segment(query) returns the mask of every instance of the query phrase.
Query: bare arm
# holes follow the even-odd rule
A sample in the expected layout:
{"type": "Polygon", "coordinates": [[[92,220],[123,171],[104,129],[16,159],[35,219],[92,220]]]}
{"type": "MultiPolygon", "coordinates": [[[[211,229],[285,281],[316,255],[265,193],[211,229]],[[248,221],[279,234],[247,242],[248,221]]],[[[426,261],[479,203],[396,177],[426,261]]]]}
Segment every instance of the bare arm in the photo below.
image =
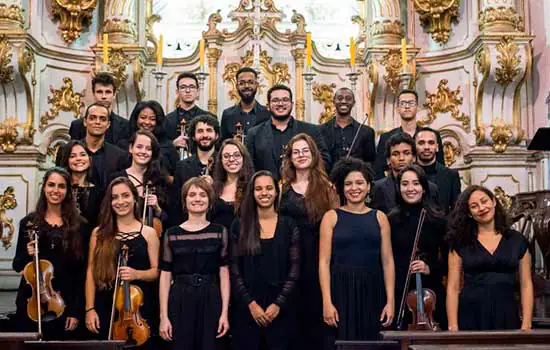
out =
{"type": "Polygon", "coordinates": [[[229,269],[227,265],[220,267],[219,275],[220,279],[220,288],[222,300],[222,314],[228,315],[228,311],[230,295],[230,286],[229,269]]]}
{"type": "Polygon", "coordinates": [[[330,270],[330,266],[332,251],[332,243],[333,233],[337,220],[337,213],[333,210],[329,210],[323,217],[320,227],[319,265],[319,277],[321,290],[322,294],[323,304],[332,304],[331,291],[330,270]]]}
{"type": "Polygon", "coordinates": [[[95,281],[93,276],[94,266],[94,253],[96,245],[97,239],[97,228],[92,231],[89,245],[88,264],[86,274],[85,291],[86,311],[94,307],[95,307],[95,281]]]}
{"type": "Polygon", "coordinates": [[[150,268],[147,270],[137,270],[137,279],[145,281],[154,281],[158,279],[159,275],[158,263],[159,259],[159,251],[160,243],[158,235],[154,229],[148,226],[143,226],[143,235],[147,243],[147,247],[148,255],[150,263],[150,268]]]}
{"type": "Polygon", "coordinates": [[[531,273],[531,257],[528,250],[520,261],[519,271],[519,275],[521,291],[522,322],[521,329],[524,330],[528,330],[532,328],[532,322],[533,308],[534,298],[533,285],[531,273]]]}
{"type": "Polygon", "coordinates": [[[392,308],[394,308],[395,302],[395,269],[391,241],[391,232],[390,225],[386,216],[383,212],[377,210],[377,217],[381,231],[381,248],[382,264],[384,276],[384,281],[387,300],[387,304],[391,304],[392,308]]]}
{"type": "Polygon", "coordinates": [[[458,331],[458,312],[459,302],[460,282],[460,278],[462,270],[462,259],[456,251],[450,251],[448,258],[448,269],[447,290],[446,309],[447,307],[448,326],[450,331],[458,331]]]}
{"type": "Polygon", "coordinates": [[[159,292],[160,314],[160,319],[168,319],[168,305],[169,291],[172,278],[172,274],[170,271],[166,271],[162,270],[160,273],[159,286],[159,292]]]}

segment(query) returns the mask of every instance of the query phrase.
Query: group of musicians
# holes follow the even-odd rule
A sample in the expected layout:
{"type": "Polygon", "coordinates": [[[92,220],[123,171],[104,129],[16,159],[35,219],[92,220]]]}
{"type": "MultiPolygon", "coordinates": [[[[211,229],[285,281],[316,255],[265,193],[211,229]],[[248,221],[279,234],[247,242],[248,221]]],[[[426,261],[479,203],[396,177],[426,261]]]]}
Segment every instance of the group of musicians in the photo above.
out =
{"type": "Polygon", "coordinates": [[[374,130],[351,116],[356,99],[351,89],[341,88],[334,93],[335,117],[320,127],[292,117],[293,94],[287,86],[275,85],[267,93],[267,107],[257,102],[258,74],[245,66],[236,75],[240,103],[222,112],[221,127],[216,117],[196,106],[199,84],[194,73],[181,73],[176,80],[177,108],[166,116],[158,101],[138,102],[128,121],[111,111],[117,88],[111,75],[100,73],[91,80],[95,102],[88,106],[83,119],[75,120],[70,127],[71,140],[57,152],[56,166],[45,172],[36,209],[21,220],[13,270],[24,273],[16,300],[16,330],[35,331],[39,322],[44,339],[125,339],[129,345],[148,347],[160,336],[171,349],[333,349],[336,340],[377,340],[382,329],[472,330],[531,329],[533,301],[530,256],[525,238],[511,227],[503,208],[490,189],[472,185],[462,192],[458,172],[443,166],[441,135],[435,130],[416,126],[417,95],[412,89],[399,92],[397,107],[402,125],[381,135],[376,149],[374,130]]]}

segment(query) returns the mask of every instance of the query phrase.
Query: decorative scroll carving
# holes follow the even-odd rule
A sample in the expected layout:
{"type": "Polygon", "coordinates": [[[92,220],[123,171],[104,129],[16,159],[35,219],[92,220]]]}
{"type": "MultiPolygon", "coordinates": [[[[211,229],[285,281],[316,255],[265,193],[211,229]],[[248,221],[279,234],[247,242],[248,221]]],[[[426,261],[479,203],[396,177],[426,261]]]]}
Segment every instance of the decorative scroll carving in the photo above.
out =
{"type": "Polygon", "coordinates": [[[135,32],[135,28],[134,24],[131,20],[127,19],[120,19],[116,18],[116,19],[111,18],[106,20],[103,25],[103,32],[111,34],[114,33],[120,34],[127,37],[135,37],[136,33],[135,32]]]}
{"type": "Polygon", "coordinates": [[[402,69],[402,65],[401,58],[399,50],[389,50],[388,54],[387,54],[382,58],[381,63],[385,67],[385,72],[383,77],[386,83],[390,88],[393,93],[397,93],[399,88],[400,80],[399,75],[402,69]]]}
{"type": "Polygon", "coordinates": [[[512,208],[512,197],[506,194],[502,187],[500,186],[496,186],[493,191],[496,199],[497,199],[505,210],[508,211],[512,208]]]}
{"type": "Polygon", "coordinates": [[[221,10],[218,9],[217,12],[210,14],[210,15],[208,19],[208,30],[205,32],[203,32],[203,36],[219,36],[223,33],[217,29],[217,25],[222,22],[221,10]]]}
{"type": "Polygon", "coordinates": [[[460,155],[461,155],[462,151],[460,147],[458,146],[452,145],[454,144],[448,141],[445,141],[443,145],[444,161],[446,166],[449,167],[455,163],[456,161],[456,157],[460,155]]]}
{"type": "Polygon", "coordinates": [[[12,246],[12,241],[15,231],[15,227],[13,223],[13,219],[7,217],[6,212],[7,210],[11,210],[17,208],[17,201],[15,195],[14,190],[12,186],[8,186],[0,197],[0,221],[1,225],[0,230],[0,234],[2,242],[3,247],[7,250],[12,246]],[[4,234],[4,228],[8,229],[7,230],[7,234],[4,234]]]}
{"type": "Polygon", "coordinates": [[[433,40],[441,44],[448,42],[451,29],[451,22],[457,23],[459,14],[459,0],[414,0],[415,9],[419,15],[420,20],[423,26],[427,28],[427,32],[431,34],[433,40]]]}
{"type": "Polygon", "coordinates": [[[6,36],[2,35],[0,38],[0,84],[8,84],[14,80],[14,68],[10,65],[12,57],[12,47],[6,36]]]}
{"type": "Polygon", "coordinates": [[[59,28],[62,34],[62,38],[69,44],[79,38],[82,32],[83,26],[87,26],[91,23],[93,12],[97,4],[97,0],[53,0],[51,5],[52,14],[55,19],[59,20],[59,28]]]}
{"type": "Polygon", "coordinates": [[[319,120],[319,124],[323,124],[333,118],[336,112],[334,104],[334,90],[336,87],[336,83],[327,84],[323,84],[313,83],[312,88],[312,94],[313,100],[323,104],[324,108],[324,112],[321,113],[319,120]]]}
{"type": "Polygon", "coordinates": [[[133,65],[133,80],[134,88],[136,95],[138,101],[141,101],[144,94],[144,93],[140,87],[140,84],[143,78],[144,74],[144,63],[141,57],[137,56],[134,60],[133,65]]]}
{"type": "Polygon", "coordinates": [[[69,77],[63,78],[63,86],[57,90],[50,86],[50,90],[53,96],[48,97],[48,103],[53,106],[41,117],[39,129],[43,132],[49,121],[58,116],[60,111],[68,112],[72,112],[75,118],[79,118],[81,114],[80,109],[84,104],[82,100],[84,96],[84,91],[78,93],[73,91],[73,82],[69,77]]]}
{"type": "Polygon", "coordinates": [[[20,73],[24,75],[30,72],[32,65],[35,61],[35,57],[33,51],[27,48],[25,48],[22,53],[22,57],[20,59],[19,63],[19,67],[20,73]]]}
{"type": "MultiPolygon", "coordinates": [[[[263,50],[260,54],[260,65],[263,74],[269,82],[270,86],[285,83],[289,83],[291,76],[290,76],[288,64],[284,63],[276,63],[272,65],[272,57],[268,56],[267,51],[263,50]]],[[[245,56],[241,56],[241,63],[231,63],[226,65],[222,77],[225,82],[230,82],[232,86],[232,89],[229,93],[230,100],[239,101],[240,98],[237,91],[236,72],[242,67],[250,67],[253,63],[253,53],[251,50],[247,50],[245,56]]],[[[266,87],[261,85],[259,88],[260,90],[266,87]]]]}
{"type": "Polygon", "coordinates": [[[9,6],[3,3],[0,6],[0,21],[4,20],[8,22],[13,23],[13,27],[20,28],[18,29],[23,29],[24,22],[24,18],[22,13],[23,11],[21,7],[14,5],[9,6]]]}
{"type": "Polygon", "coordinates": [[[15,151],[17,144],[17,138],[19,134],[17,130],[18,124],[18,119],[14,117],[10,117],[0,122],[0,146],[4,152],[8,153],[12,153],[15,151]]]}
{"type": "Polygon", "coordinates": [[[449,80],[443,78],[439,83],[436,92],[432,94],[426,91],[426,102],[423,106],[428,109],[428,114],[425,119],[418,122],[422,125],[427,125],[432,123],[437,117],[437,113],[450,113],[453,118],[461,122],[465,131],[469,133],[471,130],[470,121],[470,117],[460,112],[459,108],[463,103],[463,98],[461,95],[460,84],[455,91],[451,91],[447,85],[449,80]]]}
{"type": "Polygon", "coordinates": [[[112,49],[110,52],[108,66],[109,64],[111,75],[112,73],[117,89],[124,85],[129,75],[126,72],[126,68],[131,62],[130,58],[126,55],[122,49],[112,49]]]}
{"type": "Polygon", "coordinates": [[[502,153],[506,150],[508,145],[512,139],[513,135],[513,131],[511,126],[505,123],[504,123],[502,119],[496,119],[491,123],[492,129],[490,135],[493,142],[492,145],[493,150],[497,153],[502,153]]]}
{"type": "Polygon", "coordinates": [[[514,8],[501,6],[497,8],[492,7],[485,10],[480,13],[479,22],[479,26],[480,30],[491,29],[497,29],[501,28],[504,30],[508,30],[511,28],[517,31],[524,31],[524,25],[523,20],[514,8]]]}
{"type": "Polygon", "coordinates": [[[501,41],[497,44],[496,48],[499,54],[497,56],[497,62],[500,66],[495,69],[496,80],[500,85],[506,86],[514,80],[520,72],[519,66],[521,62],[521,58],[518,54],[520,49],[519,47],[512,37],[506,36],[501,39],[501,41]]]}
{"type": "Polygon", "coordinates": [[[156,57],[156,53],[158,49],[157,46],[157,40],[153,32],[153,25],[161,20],[161,18],[159,15],[151,13],[146,19],[145,30],[145,36],[147,43],[152,46],[148,46],[148,54],[149,58],[156,57]]]}
{"type": "Polygon", "coordinates": [[[305,26],[306,28],[305,18],[302,14],[298,13],[295,9],[293,12],[291,19],[291,23],[295,24],[296,28],[293,34],[298,35],[306,35],[306,33],[305,26]]]}

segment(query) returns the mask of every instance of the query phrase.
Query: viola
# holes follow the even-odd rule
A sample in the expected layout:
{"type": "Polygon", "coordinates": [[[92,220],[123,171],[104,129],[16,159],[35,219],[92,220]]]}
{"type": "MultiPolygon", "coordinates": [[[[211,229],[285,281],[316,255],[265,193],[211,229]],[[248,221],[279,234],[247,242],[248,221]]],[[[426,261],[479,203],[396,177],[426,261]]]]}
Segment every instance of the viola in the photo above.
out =
{"type": "MultiPolygon", "coordinates": [[[[125,340],[127,346],[139,346],[145,343],[150,338],[150,329],[145,319],[143,319],[140,313],[140,308],[143,304],[143,292],[138,286],[130,285],[128,281],[123,281],[115,288],[114,307],[118,313],[118,317],[116,321],[112,323],[110,330],[110,339],[119,340],[125,340]]],[[[121,251],[121,255],[119,259],[119,270],[121,266],[127,266],[128,258],[128,247],[124,245],[121,251]]]]}
{"type": "Polygon", "coordinates": [[[50,261],[39,258],[38,245],[38,232],[33,223],[28,222],[28,233],[29,239],[35,240],[35,252],[33,261],[28,263],[24,268],[23,275],[27,283],[32,289],[32,295],[27,301],[27,314],[31,320],[38,322],[39,332],[41,335],[41,325],[42,321],[46,322],[54,320],[60,317],[63,313],[65,309],[65,303],[59,292],[54,290],[52,284],[54,277],[54,269],[53,265],[50,261]]]}

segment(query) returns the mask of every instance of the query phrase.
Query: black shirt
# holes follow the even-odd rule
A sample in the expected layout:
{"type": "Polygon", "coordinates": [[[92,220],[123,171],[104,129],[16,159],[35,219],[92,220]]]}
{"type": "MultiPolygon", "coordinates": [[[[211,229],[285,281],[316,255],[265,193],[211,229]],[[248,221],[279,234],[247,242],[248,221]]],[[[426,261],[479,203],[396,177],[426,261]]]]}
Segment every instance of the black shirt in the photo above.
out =
{"type": "Polygon", "coordinates": [[[106,188],[108,178],[106,172],[104,171],[105,167],[105,147],[103,146],[94,152],[90,149],[89,151],[91,155],[92,162],[92,166],[96,169],[95,173],[98,177],[96,183],[99,183],[101,188],[106,188]]]}
{"type": "Polygon", "coordinates": [[[170,113],[166,116],[165,125],[165,131],[167,136],[170,140],[174,140],[181,134],[180,125],[182,119],[186,120],[186,127],[188,127],[190,122],[197,116],[210,113],[194,105],[191,109],[187,110],[183,109],[180,107],[170,113]]]}
{"type": "Polygon", "coordinates": [[[248,129],[269,119],[271,115],[267,108],[256,101],[253,108],[250,112],[244,112],[241,107],[240,103],[226,109],[222,112],[221,127],[221,141],[223,141],[234,136],[236,130],[235,126],[239,121],[243,126],[243,131],[246,136],[248,129]]]}
{"type": "MultiPolygon", "coordinates": [[[[277,154],[282,155],[282,154],[289,142],[295,135],[292,128],[294,122],[294,118],[290,118],[288,122],[287,127],[282,131],[276,127],[272,122],[271,125],[271,129],[273,137],[274,142],[273,147],[277,154]]],[[[277,168],[280,169],[282,161],[281,162],[281,157],[276,158],[277,168]]]]}
{"type": "MultiPolygon", "coordinates": [[[[109,116],[110,121],[110,125],[105,134],[105,141],[123,149],[127,149],[127,141],[130,135],[129,121],[113,112],[111,112],[109,116]]],[[[71,122],[69,130],[69,134],[72,140],[80,140],[86,138],[86,129],[84,125],[84,120],[81,118],[71,122]]]]}
{"type": "Polygon", "coordinates": [[[321,129],[331,155],[332,163],[335,164],[338,160],[347,156],[348,152],[351,148],[350,156],[361,159],[365,162],[373,163],[376,155],[375,146],[375,135],[374,131],[371,127],[361,124],[354,119],[350,117],[351,122],[343,128],[336,122],[336,116],[333,119],[322,125],[321,129]],[[355,137],[355,143],[351,146],[355,137]]]}

